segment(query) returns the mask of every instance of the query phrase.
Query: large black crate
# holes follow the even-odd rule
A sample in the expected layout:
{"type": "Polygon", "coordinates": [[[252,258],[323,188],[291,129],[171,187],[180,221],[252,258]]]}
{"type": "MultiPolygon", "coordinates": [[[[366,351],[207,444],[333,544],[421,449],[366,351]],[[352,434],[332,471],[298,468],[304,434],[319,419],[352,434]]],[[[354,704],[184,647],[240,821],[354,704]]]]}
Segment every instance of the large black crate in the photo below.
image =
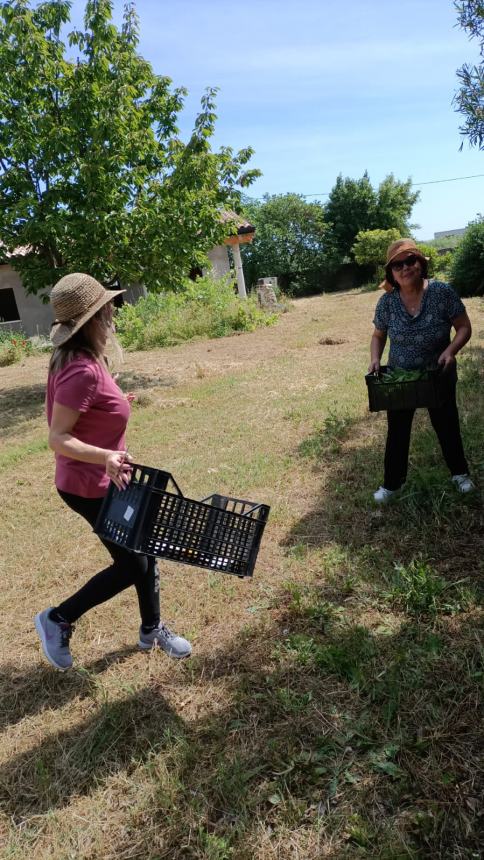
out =
{"type": "Polygon", "coordinates": [[[379,373],[370,373],[365,376],[369,399],[369,411],[373,411],[427,408],[437,408],[443,406],[448,399],[453,385],[455,385],[456,377],[455,370],[427,370],[424,378],[416,380],[399,382],[385,383],[381,381],[381,375],[387,371],[388,367],[382,366],[379,373]]]}
{"type": "Polygon", "coordinates": [[[199,501],[185,498],[170,473],[145,466],[133,464],[130,483],[122,492],[111,483],[98,517],[95,530],[100,537],[138,553],[244,577],[252,576],[262,536],[270,508],[266,505],[216,494],[199,501]]]}

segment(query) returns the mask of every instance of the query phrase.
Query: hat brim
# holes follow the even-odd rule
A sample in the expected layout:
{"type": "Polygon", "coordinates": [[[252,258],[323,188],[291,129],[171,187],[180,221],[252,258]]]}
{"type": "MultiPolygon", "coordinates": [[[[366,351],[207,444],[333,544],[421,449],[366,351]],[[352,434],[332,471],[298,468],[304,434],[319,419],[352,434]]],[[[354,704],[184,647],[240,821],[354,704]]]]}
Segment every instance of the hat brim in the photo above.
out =
{"type": "Polygon", "coordinates": [[[53,323],[50,334],[50,339],[54,347],[60,346],[67,342],[70,338],[80,330],[85,323],[89,321],[104,305],[110,302],[117,296],[126,292],[126,289],[114,290],[109,290],[105,289],[104,295],[97,300],[80,318],[75,320],[71,325],[64,322],[53,323]]]}
{"type": "Polygon", "coordinates": [[[417,257],[421,260],[427,262],[430,260],[417,248],[410,247],[406,249],[405,248],[397,250],[392,256],[385,264],[385,270],[389,267],[396,258],[402,254],[412,254],[417,257]]]}
{"type": "MultiPolygon", "coordinates": [[[[394,283],[393,278],[392,263],[400,254],[404,253],[408,255],[412,254],[418,258],[423,264],[427,265],[429,258],[425,257],[418,249],[413,249],[410,248],[397,251],[385,265],[385,269],[386,281],[390,286],[394,283]]],[[[387,287],[382,287],[385,289],[387,287]]]]}

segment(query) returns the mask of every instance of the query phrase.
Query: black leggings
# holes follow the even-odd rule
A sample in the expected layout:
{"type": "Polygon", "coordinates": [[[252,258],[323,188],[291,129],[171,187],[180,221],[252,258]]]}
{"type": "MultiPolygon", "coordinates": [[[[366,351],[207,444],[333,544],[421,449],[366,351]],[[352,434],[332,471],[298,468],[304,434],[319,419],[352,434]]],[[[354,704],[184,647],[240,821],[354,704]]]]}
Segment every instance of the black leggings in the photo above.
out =
{"type": "MultiPolygon", "coordinates": [[[[137,554],[99,538],[113,559],[113,563],[95,575],[77,592],[55,608],[56,612],[69,623],[73,623],[88,610],[108,600],[133,584],[137,592],[142,625],[149,627],[159,624],[160,616],[159,593],[159,574],[156,560],[146,556],[137,554]]],[[[84,518],[94,528],[103,500],[102,498],[84,498],[58,490],[60,496],[69,507],[84,518]]]]}
{"type": "MultiPolygon", "coordinates": [[[[384,465],[384,488],[391,490],[399,489],[406,480],[407,474],[409,449],[411,429],[415,410],[389,410],[387,414],[388,426],[384,465]]],[[[433,408],[428,410],[431,422],[439,441],[445,461],[452,475],[468,474],[468,465],[464,454],[454,388],[445,405],[439,408],[433,408]]]]}

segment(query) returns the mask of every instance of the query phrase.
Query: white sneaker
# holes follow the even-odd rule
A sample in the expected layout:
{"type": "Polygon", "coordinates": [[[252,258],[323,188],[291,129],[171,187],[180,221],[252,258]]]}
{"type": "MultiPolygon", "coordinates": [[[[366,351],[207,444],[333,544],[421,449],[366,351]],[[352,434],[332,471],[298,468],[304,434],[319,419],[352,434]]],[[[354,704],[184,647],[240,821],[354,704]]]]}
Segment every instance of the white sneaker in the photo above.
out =
{"type": "Polygon", "coordinates": [[[395,490],[389,490],[382,486],[380,486],[378,490],[372,495],[376,503],[381,504],[386,504],[390,499],[397,491],[395,490]]]}
{"type": "Polygon", "coordinates": [[[472,480],[468,474],[464,474],[460,475],[456,475],[452,476],[452,480],[455,484],[457,488],[460,493],[468,493],[475,490],[475,485],[472,480]]]}

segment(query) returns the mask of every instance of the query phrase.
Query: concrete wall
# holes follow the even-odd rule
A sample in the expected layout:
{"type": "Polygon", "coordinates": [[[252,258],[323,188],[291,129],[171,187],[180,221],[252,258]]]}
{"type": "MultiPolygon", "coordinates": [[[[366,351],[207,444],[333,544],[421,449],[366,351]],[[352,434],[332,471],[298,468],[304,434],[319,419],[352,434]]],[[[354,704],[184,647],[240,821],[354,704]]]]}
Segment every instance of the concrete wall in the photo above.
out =
{"type": "Polygon", "coordinates": [[[22,329],[29,337],[39,334],[48,335],[53,319],[52,311],[49,304],[43,304],[38,297],[26,293],[23,287],[18,273],[14,271],[10,265],[0,265],[0,290],[8,288],[13,289],[14,294],[20,318],[20,321],[0,322],[0,328],[15,329],[22,329]]]}
{"type": "Polygon", "coordinates": [[[216,278],[220,278],[230,273],[231,269],[230,268],[227,246],[223,245],[215,246],[207,255],[212,266],[214,275],[216,278]]]}
{"type": "MultiPolygon", "coordinates": [[[[8,288],[13,289],[19,315],[19,321],[0,322],[0,329],[21,330],[29,336],[41,335],[48,336],[53,320],[53,314],[49,301],[45,304],[36,296],[28,294],[24,289],[19,274],[9,265],[0,265],[0,290],[8,288]]],[[[125,287],[127,291],[124,295],[124,301],[133,305],[140,298],[146,295],[146,289],[140,283],[125,287]]]]}

